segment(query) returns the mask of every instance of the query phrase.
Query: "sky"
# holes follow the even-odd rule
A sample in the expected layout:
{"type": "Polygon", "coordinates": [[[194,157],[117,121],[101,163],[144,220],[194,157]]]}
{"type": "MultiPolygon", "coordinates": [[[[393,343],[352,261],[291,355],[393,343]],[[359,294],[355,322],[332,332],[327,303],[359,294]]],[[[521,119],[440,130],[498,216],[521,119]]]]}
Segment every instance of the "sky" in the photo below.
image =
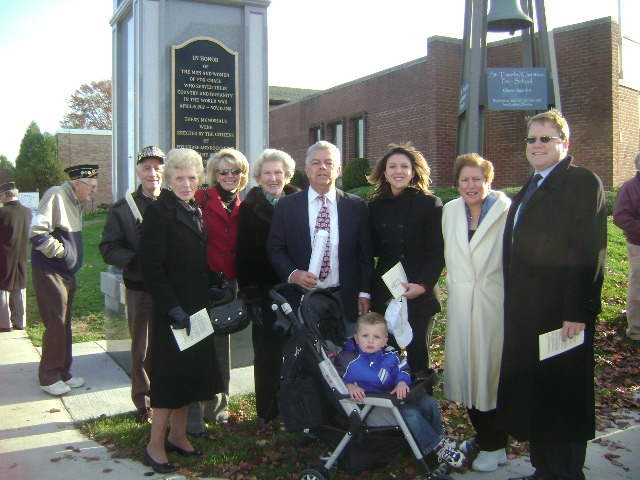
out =
{"type": "MultiPolygon", "coordinates": [[[[308,0],[272,0],[268,10],[269,84],[275,86],[326,89],[427,55],[427,38],[436,35],[461,38],[463,34],[465,0],[324,0],[320,2],[308,0]]],[[[112,31],[109,22],[113,14],[113,0],[20,0],[2,2],[0,9],[0,153],[14,163],[22,139],[31,121],[35,121],[42,132],[55,133],[67,110],[69,97],[84,83],[111,78],[112,31]]],[[[631,32],[630,19],[640,19],[640,0],[545,0],[548,29],[608,16],[618,17],[618,1],[622,6],[624,31],[631,32]]],[[[503,34],[488,33],[488,42],[504,38],[503,34]]],[[[635,40],[640,40],[640,31],[630,33],[635,40]]]]}

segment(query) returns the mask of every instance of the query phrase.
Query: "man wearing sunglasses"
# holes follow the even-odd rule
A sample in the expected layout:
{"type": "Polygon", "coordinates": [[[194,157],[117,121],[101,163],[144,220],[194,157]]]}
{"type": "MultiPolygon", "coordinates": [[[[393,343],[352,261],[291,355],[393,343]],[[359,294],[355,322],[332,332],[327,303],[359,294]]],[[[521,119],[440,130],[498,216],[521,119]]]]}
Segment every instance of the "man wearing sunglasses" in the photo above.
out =
{"type": "Polygon", "coordinates": [[[45,327],[42,342],[42,354],[39,370],[39,378],[41,389],[51,395],[61,395],[84,384],[84,379],[80,377],[73,377],[71,373],[72,355],[72,332],[71,328],[72,306],[76,288],[76,273],[82,265],[83,255],[82,232],[82,207],[92,199],[98,187],[98,165],[79,165],[64,169],[71,179],[60,186],[52,187],[46,191],[39,204],[37,212],[33,217],[29,234],[32,249],[31,256],[33,285],[41,319],[45,327]]]}
{"type": "Polygon", "coordinates": [[[606,213],[603,188],[600,179],[588,169],[574,165],[569,154],[569,125],[558,111],[552,110],[529,118],[526,142],[526,158],[535,172],[512,202],[505,229],[503,257],[505,280],[505,332],[498,397],[498,410],[504,432],[530,444],[530,459],[536,473],[520,478],[549,480],[586,479],[583,472],[587,443],[595,434],[594,367],[593,342],[596,318],[601,310],[601,293],[606,255],[606,213]],[[544,360],[540,360],[540,335],[560,329],[562,342],[584,335],[584,340],[577,346],[544,360]]]}

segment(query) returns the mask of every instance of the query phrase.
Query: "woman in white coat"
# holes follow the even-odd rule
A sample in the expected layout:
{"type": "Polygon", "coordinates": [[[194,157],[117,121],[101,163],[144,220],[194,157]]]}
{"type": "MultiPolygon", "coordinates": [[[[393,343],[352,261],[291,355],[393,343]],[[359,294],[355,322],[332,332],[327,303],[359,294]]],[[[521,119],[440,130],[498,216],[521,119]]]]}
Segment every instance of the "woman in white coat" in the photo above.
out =
{"type": "Polygon", "coordinates": [[[445,395],[448,399],[464,404],[477,435],[461,445],[461,450],[468,454],[479,453],[471,468],[480,471],[492,471],[507,461],[506,453],[507,435],[496,428],[496,404],[503,340],[503,310],[504,288],[502,260],[502,240],[507,215],[511,201],[501,192],[489,190],[494,174],[492,163],[473,153],[457,157],[454,167],[461,197],[446,204],[443,211],[443,234],[445,242],[446,282],[448,288],[445,363],[445,395]]]}

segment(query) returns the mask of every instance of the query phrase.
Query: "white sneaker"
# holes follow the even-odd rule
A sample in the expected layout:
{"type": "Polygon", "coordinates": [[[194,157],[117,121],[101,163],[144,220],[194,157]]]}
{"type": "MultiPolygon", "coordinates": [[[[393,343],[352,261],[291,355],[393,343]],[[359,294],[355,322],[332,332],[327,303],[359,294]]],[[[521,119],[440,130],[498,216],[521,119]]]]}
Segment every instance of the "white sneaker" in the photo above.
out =
{"type": "Polygon", "coordinates": [[[73,377],[68,380],[64,382],[68,387],[73,388],[77,388],[82,386],[85,382],[84,378],[75,376],[77,377],[73,377]]]}
{"type": "Polygon", "coordinates": [[[507,462],[507,456],[504,448],[493,451],[480,451],[477,457],[472,464],[472,469],[476,471],[489,472],[497,470],[499,466],[507,462]]]}
{"type": "Polygon", "coordinates": [[[60,380],[55,383],[47,386],[39,386],[43,391],[49,394],[54,396],[58,396],[66,393],[70,391],[71,389],[69,386],[60,380]]]}

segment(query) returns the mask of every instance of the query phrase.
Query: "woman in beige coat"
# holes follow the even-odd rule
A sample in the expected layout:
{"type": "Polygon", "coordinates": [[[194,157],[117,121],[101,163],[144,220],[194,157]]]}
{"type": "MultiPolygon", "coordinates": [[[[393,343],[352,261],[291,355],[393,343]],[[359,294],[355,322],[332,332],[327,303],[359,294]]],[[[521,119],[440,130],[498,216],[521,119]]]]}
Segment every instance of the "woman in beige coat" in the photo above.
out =
{"type": "Polygon", "coordinates": [[[461,444],[461,450],[468,454],[479,453],[472,466],[477,471],[493,471],[506,461],[507,436],[496,428],[496,405],[503,339],[503,308],[504,290],[502,260],[502,240],[507,215],[511,201],[501,192],[489,190],[494,175],[492,163],[474,153],[457,157],[454,168],[461,197],[446,204],[443,213],[443,234],[445,242],[446,282],[448,288],[445,363],[445,397],[465,405],[477,436],[461,444]]]}

